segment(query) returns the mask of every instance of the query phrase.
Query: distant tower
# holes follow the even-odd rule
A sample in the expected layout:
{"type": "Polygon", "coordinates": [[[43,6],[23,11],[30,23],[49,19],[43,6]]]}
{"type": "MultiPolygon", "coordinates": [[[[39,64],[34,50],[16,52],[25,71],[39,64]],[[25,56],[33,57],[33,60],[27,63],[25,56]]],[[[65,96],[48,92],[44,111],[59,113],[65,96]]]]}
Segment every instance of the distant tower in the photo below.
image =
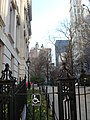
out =
{"type": "Polygon", "coordinates": [[[44,47],[42,43],[41,48],[42,50],[44,47]]]}
{"type": "Polygon", "coordinates": [[[39,49],[39,46],[38,42],[36,42],[35,47],[37,49],[39,49]]]}
{"type": "Polygon", "coordinates": [[[65,54],[67,46],[69,45],[69,40],[56,40],[55,44],[55,48],[56,62],[56,66],[57,66],[62,64],[61,55],[63,59],[64,58],[63,55],[65,54]]]}

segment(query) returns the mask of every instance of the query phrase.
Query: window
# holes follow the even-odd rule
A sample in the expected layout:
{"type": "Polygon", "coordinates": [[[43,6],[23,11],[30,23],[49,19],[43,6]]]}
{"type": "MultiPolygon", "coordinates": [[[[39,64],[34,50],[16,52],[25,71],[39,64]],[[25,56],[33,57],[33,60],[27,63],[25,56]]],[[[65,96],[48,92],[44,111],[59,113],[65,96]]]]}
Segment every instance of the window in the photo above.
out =
{"type": "Polygon", "coordinates": [[[15,0],[11,0],[10,7],[10,16],[9,29],[9,35],[11,44],[15,47],[16,45],[16,21],[17,23],[16,16],[16,4],[15,0]]]}
{"type": "Polygon", "coordinates": [[[0,24],[1,26],[5,26],[5,21],[6,9],[6,0],[0,0],[0,24]]]}
{"type": "Polygon", "coordinates": [[[0,42],[0,77],[1,77],[2,65],[2,51],[3,53],[2,48],[2,44],[0,42]]]}
{"type": "MultiPolygon", "coordinates": [[[[15,9],[10,9],[10,18],[9,31],[12,38],[13,39],[14,39],[14,35],[15,23],[15,9]]],[[[14,41],[13,40],[13,42],[14,42],[14,41]]]]}
{"type": "Polygon", "coordinates": [[[12,76],[14,76],[14,58],[12,54],[11,56],[11,66],[12,76]]]}

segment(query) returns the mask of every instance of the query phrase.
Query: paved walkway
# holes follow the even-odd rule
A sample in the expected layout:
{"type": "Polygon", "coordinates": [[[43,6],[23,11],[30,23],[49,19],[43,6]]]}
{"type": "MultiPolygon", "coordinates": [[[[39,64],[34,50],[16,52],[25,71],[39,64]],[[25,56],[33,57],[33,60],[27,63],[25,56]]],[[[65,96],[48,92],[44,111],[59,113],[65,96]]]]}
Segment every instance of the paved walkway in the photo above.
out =
{"type": "Polygon", "coordinates": [[[26,106],[25,104],[23,109],[22,116],[22,120],[26,120],[26,106]]]}
{"type": "MultiPolygon", "coordinates": [[[[81,116],[81,120],[85,120],[86,119],[86,115],[85,100],[84,87],[80,87],[80,95],[81,93],[80,98],[80,102],[81,116]]],[[[86,97],[87,111],[87,120],[90,120],[90,87],[86,87],[86,94],[87,92],[86,97]]],[[[54,104],[55,112],[58,119],[59,119],[58,103],[58,95],[56,94],[54,94],[54,102],[55,100],[54,104]]],[[[76,87],[75,91],[76,89],[76,103],[77,107],[76,105],[77,109],[77,120],[80,120],[79,103],[79,98],[77,94],[78,94],[78,88],[76,87]]],[[[53,94],[49,94],[50,104],[52,104],[53,98],[53,94]]],[[[52,93],[52,86],[48,86],[48,93],[52,93]]],[[[57,87],[54,87],[54,92],[57,92],[57,87]]]]}

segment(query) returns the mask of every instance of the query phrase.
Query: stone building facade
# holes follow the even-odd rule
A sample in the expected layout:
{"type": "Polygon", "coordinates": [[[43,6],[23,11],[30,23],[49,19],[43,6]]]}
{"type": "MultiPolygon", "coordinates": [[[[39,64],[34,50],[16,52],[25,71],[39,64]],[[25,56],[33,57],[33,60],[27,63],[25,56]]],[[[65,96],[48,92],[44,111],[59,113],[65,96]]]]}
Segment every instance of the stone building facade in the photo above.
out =
{"type": "Polygon", "coordinates": [[[73,61],[75,68],[76,66],[75,70],[76,69],[78,73],[77,74],[81,72],[81,68],[82,69],[84,68],[87,72],[90,71],[90,59],[89,55],[90,56],[89,52],[90,48],[89,45],[90,47],[89,43],[90,45],[90,21],[89,23],[90,19],[90,10],[89,12],[90,1],[88,0],[70,0],[70,16],[71,30],[71,34],[73,46],[73,60],[75,61],[73,61]]]}
{"type": "Polygon", "coordinates": [[[1,74],[1,70],[4,69],[5,63],[8,63],[12,72],[13,76],[17,78],[19,77],[24,78],[26,71],[26,61],[28,56],[29,50],[29,42],[31,35],[31,29],[32,11],[32,1],[30,0],[0,0],[0,72],[1,74]]]}

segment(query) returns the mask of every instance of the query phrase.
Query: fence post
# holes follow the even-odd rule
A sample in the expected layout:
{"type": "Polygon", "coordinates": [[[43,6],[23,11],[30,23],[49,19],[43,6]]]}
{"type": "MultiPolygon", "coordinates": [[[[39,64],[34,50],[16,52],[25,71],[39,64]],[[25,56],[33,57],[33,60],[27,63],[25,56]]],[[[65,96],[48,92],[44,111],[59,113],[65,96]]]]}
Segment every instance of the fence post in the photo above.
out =
{"type": "Polygon", "coordinates": [[[69,83],[69,87],[70,91],[69,90],[70,94],[69,96],[70,98],[70,104],[71,116],[71,120],[77,120],[77,116],[76,105],[76,101],[75,88],[75,79],[71,79],[69,83]],[[72,93],[71,94],[71,92],[72,92],[72,93]]]}
{"type": "Polygon", "coordinates": [[[10,120],[14,120],[14,92],[13,91],[14,87],[12,83],[12,91],[10,99],[10,120]]]}
{"type": "MultiPolygon", "coordinates": [[[[33,113],[32,120],[36,119],[35,118],[35,114],[34,111],[35,109],[33,105],[33,113]]],[[[33,84],[32,92],[34,95],[34,82],[33,84]]]]}
{"type": "Polygon", "coordinates": [[[58,104],[59,116],[59,120],[64,120],[63,113],[63,102],[62,98],[63,100],[62,95],[62,83],[63,82],[59,81],[58,86],[58,104]]]}
{"type": "Polygon", "coordinates": [[[54,108],[55,110],[54,105],[54,80],[52,80],[52,88],[53,96],[52,109],[52,120],[55,120],[55,112],[54,108]]]}
{"type": "Polygon", "coordinates": [[[9,64],[7,63],[5,64],[5,68],[2,72],[2,75],[0,79],[0,120],[18,120],[20,119],[20,115],[19,111],[21,110],[22,113],[23,108],[26,103],[26,95],[25,97],[26,89],[26,79],[25,81],[26,77],[22,82],[21,80],[21,84],[16,85],[18,86],[15,85],[16,80],[13,76],[12,78],[12,71],[9,70],[9,64]]]}

